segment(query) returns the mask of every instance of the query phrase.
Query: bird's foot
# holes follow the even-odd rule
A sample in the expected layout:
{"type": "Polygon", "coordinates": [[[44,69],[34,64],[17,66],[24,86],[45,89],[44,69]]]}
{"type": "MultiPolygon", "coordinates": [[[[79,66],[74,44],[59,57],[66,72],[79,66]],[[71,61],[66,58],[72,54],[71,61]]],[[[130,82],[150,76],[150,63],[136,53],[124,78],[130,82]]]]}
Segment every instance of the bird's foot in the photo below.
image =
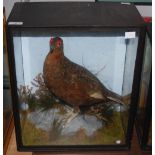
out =
{"type": "Polygon", "coordinates": [[[72,110],[68,110],[63,119],[63,128],[65,128],[79,113],[78,112],[74,112],[73,108],[72,110]]]}
{"type": "Polygon", "coordinates": [[[105,121],[103,122],[108,122],[108,119],[100,114],[97,114],[95,115],[97,119],[98,118],[100,120],[105,121]]]}

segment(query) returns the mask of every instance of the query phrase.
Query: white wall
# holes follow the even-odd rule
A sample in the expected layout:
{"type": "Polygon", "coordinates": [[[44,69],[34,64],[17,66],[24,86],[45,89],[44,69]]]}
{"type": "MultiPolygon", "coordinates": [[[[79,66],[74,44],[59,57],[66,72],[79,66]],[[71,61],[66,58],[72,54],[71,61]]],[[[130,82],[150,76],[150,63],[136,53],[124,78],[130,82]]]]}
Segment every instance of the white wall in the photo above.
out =
{"type": "Polygon", "coordinates": [[[20,2],[20,0],[3,0],[3,6],[5,6],[6,18],[8,18],[8,17],[15,2],[20,2]]]}
{"type": "Polygon", "coordinates": [[[139,5],[136,6],[138,10],[143,17],[152,17],[152,6],[137,6],[139,5]]]}

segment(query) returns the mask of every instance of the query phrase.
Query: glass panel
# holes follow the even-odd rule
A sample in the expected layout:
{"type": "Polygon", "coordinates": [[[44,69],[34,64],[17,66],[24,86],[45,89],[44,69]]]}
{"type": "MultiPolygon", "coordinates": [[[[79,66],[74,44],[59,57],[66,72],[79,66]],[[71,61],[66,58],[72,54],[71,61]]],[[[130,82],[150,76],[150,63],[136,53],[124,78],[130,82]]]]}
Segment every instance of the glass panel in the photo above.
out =
{"type": "Polygon", "coordinates": [[[141,76],[140,91],[138,107],[137,117],[139,124],[140,131],[143,135],[143,128],[144,120],[146,115],[145,114],[145,110],[147,103],[147,98],[149,86],[151,70],[152,62],[152,53],[150,41],[148,36],[147,34],[145,42],[144,57],[142,72],[141,76]]]}
{"type": "MultiPolygon", "coordinates": [[[[134,39],[126,39],[125,43],[126,45],[126,53],[124,63],[124,73],[122,89],[123,102],[127,105],[130,105],[130,100],[132,89],[132,85],[134,73],[135,62],[136,54],[135,49],[137,48],[138,38],[134,39]]],[[[124,109],[123,105],[122,107],[121,105],[122,122],[125,132],[127,132],[127,131],[128,123],[127,125],[128,119],[129,111],[124,109]]],[[[128,107],[129,109],[129,106],[128,107]]]]}
{"type": "Polygon", "coordinates": [[[55,32],[46,30],[46,32],[40,31],[27,32],[22,30],[21,34],[14,33],[14,46],[17,82],[18,90],[21,127],[23,144],[26,145],[107,145],[117,145],[125,143],[127,120],[125,123],[124,119],[128,120],[128,115],[126,114],[130,105],[130,96],[132,89],[133,75],[137,50],[138,38],[138,31],[133,38],[125,38],[125,31],[120,32],[116,31],[112,32],[108,31],[102,32],[74,32],[70,31],[65,33],[55,32]]]}

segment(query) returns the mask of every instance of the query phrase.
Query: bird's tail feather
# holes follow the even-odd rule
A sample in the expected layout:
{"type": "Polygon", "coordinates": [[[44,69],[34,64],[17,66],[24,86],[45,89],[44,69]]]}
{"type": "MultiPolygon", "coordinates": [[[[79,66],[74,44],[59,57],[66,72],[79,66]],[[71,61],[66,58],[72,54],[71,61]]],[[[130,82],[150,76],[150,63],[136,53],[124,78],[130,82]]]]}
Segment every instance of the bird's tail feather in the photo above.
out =
{"type": "Polygon", "coordinates": [[[124,102],[116,98],[110,97],[112,96],[108,96],[106,97],[112,101],[117,102],[115,103],[120,103],[120,104],[124,105],[124,102]]]}

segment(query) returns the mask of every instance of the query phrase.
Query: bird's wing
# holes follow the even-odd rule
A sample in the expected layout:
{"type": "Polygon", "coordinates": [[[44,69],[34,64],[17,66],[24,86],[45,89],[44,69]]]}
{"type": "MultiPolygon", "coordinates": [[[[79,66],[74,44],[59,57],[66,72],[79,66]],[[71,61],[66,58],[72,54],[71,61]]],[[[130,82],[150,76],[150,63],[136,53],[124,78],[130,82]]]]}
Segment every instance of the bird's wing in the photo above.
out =
{"type": "Polygon", "coordinates": [[[70,73],[71,74],[76,76],[74,77],[78,76],[79,79],[89,82],[94,83],[100,83],[100,82],[97,78],[97,77],[84,67],[79,65],[80,64],[77,64],[73,62],[66,58],[68,60],[66,60],[64,65],[67,66],[68,69],[67,69],[70,73]]]}
{"type": "Polygon", "coordinates": [[[88,70],[82,66],[79,65],[74,63],[75,62],[71,62],[70,60],[66,58],[65,63],[65,68],[67,68],[67,70],[66,70],[68,75],[73,83],[75,82],[75,83],[79,82],[81,87],[81,84],[83,84],[83,87],[82,87],[86,93],[90,98],[99,99],[105,99],[105,95],[104,97],[101,89],[101,85],[102,85],[100,81],[99,81],[95,75],[94,75],[88,70]]]}
{"type": "Polygon", "coordinates": [[[71,61],[65,57],[66,60],[64,62],[66,63],[64,64],[67,69],[68,74],[72,77],[72,81],[76,83],[78,80],[81,86],[82,83],[84,85],[83,89],[86,89],[84,90],[83,90],[89,97],[95,100],[95,99],[100,100],[110,100],[115,102],[118,103],[125,104],[120,100],[120,96],[109,90],[99,81],[99,79],[88,70],[82,66],[79,65],[71,61]]]}

